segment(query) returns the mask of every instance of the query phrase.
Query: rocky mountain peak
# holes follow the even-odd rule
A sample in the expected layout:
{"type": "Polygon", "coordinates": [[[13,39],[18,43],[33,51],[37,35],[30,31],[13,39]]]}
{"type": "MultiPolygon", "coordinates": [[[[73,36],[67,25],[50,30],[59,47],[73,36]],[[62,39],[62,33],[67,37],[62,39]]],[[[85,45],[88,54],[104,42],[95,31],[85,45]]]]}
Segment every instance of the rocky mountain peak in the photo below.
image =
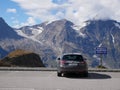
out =
{"type": "Polygon", "coordinates": [[[83,30],[86,30],[86,32],[88,35],[89,36],[88,32],[89,34],[90,32],[92,36],[98,35],[97,36],[97,37],[102,38],[101,36],[106,36],[107,34],[111,34],[112,33],[113,34],[120,29],[120,23],[114,20],[91,20],[86,22],[89,22],[89,24],[83,28],[85,29],[83,30]]]}
{"type": "Polygon", "coordinates": [[[12,28],[8,26],[8,25],[4,20],[4,19],[0,17],[0,30],[1,32],[4,28],[5,30],[5,27],[8,27],[12,29],[12,28]]]}
{"type": "Polygon", "coordinates": [[[41,35],[37,37],[40,41],[43,40],[47,42],[47,44],[49,40],[49,43],[54,43],[54,44],[58,42],[62,42],[66,40],[69,41],[73,40],[74,38],[75,40],[74,36],[75,35],[78,33],[74,32],[76,31],[72,29],[74,28],[71,28],[73,24],[73,23],[65,19],[60,20],[54,21],[46,26],[47,27],[43,29],[45,30],[41,33],[41,35]],[[72,35],[73,33],[74,35],[72,35]]]}
{"type": "Polygon", "coordinates": [[[18,39],[23,38],[21,36],[17,35],[17,34],[14,30],[14,29],[9,26],[1,17],[0,19],[0,39],[9,39],[7,38],[12,39],[18,39]]]}
{"type": "Polygon", "coordinates": [[[0,18],[0,23],[5,23],[4,19],[1,17],[0,18]]]}
{"type": "Polygon", "coordinates": [[[72,22],[66,19],[60,19],[62,20],[57,20],[52,22],[51,24],[55,24],[67,26],[65,25],[69,26],[72,26],[74,24],[72,22]]]}

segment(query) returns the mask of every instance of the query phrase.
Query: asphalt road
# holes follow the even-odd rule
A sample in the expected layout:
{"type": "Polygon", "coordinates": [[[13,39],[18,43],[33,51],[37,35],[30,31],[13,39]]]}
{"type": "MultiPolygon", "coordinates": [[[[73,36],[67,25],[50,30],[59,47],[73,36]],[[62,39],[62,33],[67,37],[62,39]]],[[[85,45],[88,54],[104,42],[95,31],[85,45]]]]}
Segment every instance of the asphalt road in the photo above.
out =
{"type": "Polygon", "coordinates": [[[75,75],[71,75],[64,77],[57,77],[56,72],[54,71],[0,71],[0,90],[120,90],[120,72],[89,72],[89,77],[86,78],[81,76],[80,77],[75,75]]]}

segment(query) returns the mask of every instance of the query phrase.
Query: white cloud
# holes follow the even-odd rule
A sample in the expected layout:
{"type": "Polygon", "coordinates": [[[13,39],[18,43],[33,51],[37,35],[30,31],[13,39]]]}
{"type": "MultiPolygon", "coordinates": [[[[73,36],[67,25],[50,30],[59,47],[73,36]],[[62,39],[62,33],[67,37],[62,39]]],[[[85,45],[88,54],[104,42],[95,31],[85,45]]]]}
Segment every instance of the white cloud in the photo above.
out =
{"type": "Polygon", "coordinates": [[[35,23],[36,23],[34,18],[32,17],[28,17],[28,19],[24,22],[20,22],[15,18],[10,18],[14,20],[12,22],[14,26],[12,27],[17,28],[19,28],[23,26],[28,26],[35,25],[35,23]]]}
{"type": "MultiPolygon", "coordinates": [[[[40,20],[43,21],[53,20],[58,19],[65,18],[74,22],[77,24],[79,24],[84,21],[91,19],[114,19],[118,21],[120,21],[120,4],[119,6],[120,0],[89,0],[66,0],[66,2],[62,3],[63,4],[57,4],[52,2],[52,0],[21,0],[13,0],[11,1],[17,2],[20,6],[22,8],[26,10],[26,14],[30,16],[40,20]]],[[[59,2],[63,0],[59,0],[58,0],[59,2]]],[[[32,20],[31,21],[32,23],[32,20]]],[[[34,23],[34,20],[33,21],[34,23]]]]}
{"type": "Polygon", "coordinates": [[[6,11],[6,12],[11,13],[16,13],[17,12],[15,8],[8,8],[6,11]]]}
{"type": "Polygon", "coordinates": [[[28,19],[26,21],[19,24],[19,27],[24,26],[30,26],[35,24],[36,23],[34,18],[32,17],[28,17],[28,19]]]}
{"type": "Polygon", "coordinates": [[[29,17],[27,20],[27,24],[30,25],[34,25],[35,23],[35,21],[33,17],[29,17]]]}

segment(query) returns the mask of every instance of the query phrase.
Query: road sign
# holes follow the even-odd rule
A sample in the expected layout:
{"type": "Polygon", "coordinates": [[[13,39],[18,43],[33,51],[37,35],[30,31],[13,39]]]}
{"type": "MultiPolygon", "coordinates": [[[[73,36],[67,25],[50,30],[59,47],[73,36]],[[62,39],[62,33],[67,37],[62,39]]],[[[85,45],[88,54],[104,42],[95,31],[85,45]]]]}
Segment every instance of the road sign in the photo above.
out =
{"type": "Polygon", "coordinates": [[[96,50],[96,54],[107,54],[107,48],[105,47],[97,47],[96,50]]]}

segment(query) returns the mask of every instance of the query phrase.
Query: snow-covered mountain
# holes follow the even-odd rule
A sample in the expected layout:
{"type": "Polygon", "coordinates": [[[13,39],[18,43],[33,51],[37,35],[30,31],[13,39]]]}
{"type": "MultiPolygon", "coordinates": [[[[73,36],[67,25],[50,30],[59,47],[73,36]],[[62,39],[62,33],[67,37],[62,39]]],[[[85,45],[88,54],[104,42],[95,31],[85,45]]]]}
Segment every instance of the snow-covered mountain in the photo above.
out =
{"type": "Polygon", "coordinates": [[[28,39],[30,39],[39,43],[42,43],[40,41],[35,38],[39,35],[40,35],[40,34],[43,30],[44,29],[40,26],[35,26],[37,27],[33,26],[34,27],[30,26],[32,27],[29,26],[25,26],[27,27],[23,27],[21,28],[16,30],[17,34],[28,39]]]}
{"type": "Polygon", "coordinates": [[[8,53],[17,49],[23,49],[27,50],[36,51],[37,53],[41,50],[38,48],[44,47],[39,43],[41,42],[37,42],[28,38],[25,38],[28,36],[26,35],[20,31],[15,30],[8,25],[1,17],[0,19],[0,58],[1,58],[5,57],[8,53]],[[21,33],[18,33],[19,32],[21,33]],[[37,48],[39,49],[36,49],[37,48]]]}
{"type": "Polygon", "coordinates": [[[59,20],[51,22],[47,22],[40,24],[32,26],[27,26],[14,30],[14,31],[18,33],[16,34],[24,39],[14,40],[14,44],[13,41],[13,39],[8,42],[6,42],[4,41],[7,45],[6,47],[3,47],[3,41],[1,42],[0,43],[1,49],[5,51],[9,50],[9,47],[13,49],[17,49],[18,48],[27,50],[31,50],[39,54],[44,62],[45,63],[50,64],[47,66],[55,66],[55,62],[54,60],[60,55],[64,53],[67,53],[78,52],[82,54],[88,59],[89,63],[89,65],[93,67],[99,64],[99,62],[100,56],[95,53],[96,47],[103,46],[103,47],[107,47],[107,55],[103,55],[103,61],[105,66],[112,68],[120,68],[120,59],[119,61],[120,55],[120,23],[116,21],[112,20],[91,20],[87,21],[80,25],[76,25],[73,23],[65,19],[61,19],[63,20],[59,20]],[[8,43],[11,42],[13,43],[8,43]]]}
{"type": "MultiPolygon", "coordinates": [[[[90,22],[87,26],[83,27],[82,29],[86,35],[87,36],[84,40],[85,42],[85,40],[88,42],[82,43],[88,45],[87,48],[89,49],[86,49],[86,47],[82,47],[87,50],[86,51],[85,53],[90,53],[90,55],[94,57],[93,59],[93,62],[96,62],[95,55],[92,50],[94,50],[95,47],[101,47],[99,46],[106,47],[107,47],[107,55],[104,55],[103,59],[106,65],[108,65],[113,68],[119,68],[120,66],[120,59],[119,61],[120,55],[120,38],[119,40],[120,36],[120,27],[119,29],[120,24],[119,22],[112,20],[96,20],[92,21],[87,21],[90,22]]],[[[99,56],[98,54],[97,56],[99,56]]]]}

